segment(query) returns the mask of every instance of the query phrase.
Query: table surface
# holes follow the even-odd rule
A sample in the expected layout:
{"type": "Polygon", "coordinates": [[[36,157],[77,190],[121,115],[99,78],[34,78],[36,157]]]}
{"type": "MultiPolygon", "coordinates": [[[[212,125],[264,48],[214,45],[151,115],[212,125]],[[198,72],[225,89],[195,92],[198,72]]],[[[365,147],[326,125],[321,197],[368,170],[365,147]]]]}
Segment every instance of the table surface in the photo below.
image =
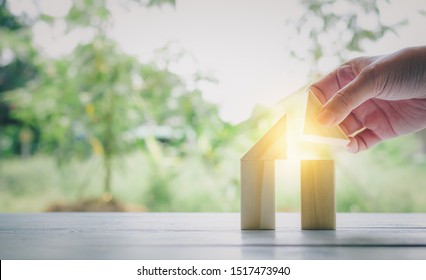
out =
{"type": "Polygon", "coordinates": [[[308,231],[300,229],[300,213],[277,213],[277,230],[240,231],[240,213],[37,213],[35,214],[0,214],[0,259],[185,259],[426,259],[426,214],[337,214],[337,231],[308,231]]]}

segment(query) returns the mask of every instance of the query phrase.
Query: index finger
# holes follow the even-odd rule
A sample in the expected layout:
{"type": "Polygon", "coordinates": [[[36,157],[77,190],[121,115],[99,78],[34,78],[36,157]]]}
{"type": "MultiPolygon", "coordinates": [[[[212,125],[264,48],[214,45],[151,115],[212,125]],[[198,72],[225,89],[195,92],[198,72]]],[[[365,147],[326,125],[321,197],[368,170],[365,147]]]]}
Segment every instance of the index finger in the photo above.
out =
{"type": "Polygon", "coordinates": [[[355,74],[354,74],[350,65],[342,65],[310,86],[319,89],[319,91],[315,91],[317,98],[324,104],[337,92],[343,87],[349,83],[355,78],[355,74]]]}

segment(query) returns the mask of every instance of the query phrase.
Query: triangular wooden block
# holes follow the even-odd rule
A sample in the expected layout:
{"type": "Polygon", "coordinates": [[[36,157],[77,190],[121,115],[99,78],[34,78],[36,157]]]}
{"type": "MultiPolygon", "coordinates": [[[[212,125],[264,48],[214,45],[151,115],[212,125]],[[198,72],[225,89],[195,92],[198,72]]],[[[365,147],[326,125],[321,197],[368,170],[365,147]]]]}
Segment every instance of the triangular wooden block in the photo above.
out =
{"type": "Polygon", "coordinates": [[[241,159],[242,161],[263,160],[271,160],[286,159],[286,114],[255,144],[241,159]]]}
{"type": "Polygon", "coordinates": [[[346,146],[350,141],[346,134],[342,130],[339,126],[329,127],[325,127],[317,122],[317,116],[319,112],[323,106],[319,100],[316,96],[314,92],[315,89],[308,89],[308,95],[306,111],[305,120],[302,138],[303,140],[333,145],[346,146]]]}

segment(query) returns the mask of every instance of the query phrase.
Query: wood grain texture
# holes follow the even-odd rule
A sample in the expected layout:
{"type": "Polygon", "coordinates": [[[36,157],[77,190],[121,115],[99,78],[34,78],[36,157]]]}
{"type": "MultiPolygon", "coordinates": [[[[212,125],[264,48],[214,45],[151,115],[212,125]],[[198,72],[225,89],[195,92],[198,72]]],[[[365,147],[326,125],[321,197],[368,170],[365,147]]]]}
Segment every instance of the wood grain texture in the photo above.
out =
{"type": "Polygon", "coordinates": [[[275,229],[275,161],[262,161],[241,161],[241,229],[275,229]]]}
{"type": "Polygon", "coordinates": [[[337,221],[339,226],[336,231],[300,231],[300,213],[276,213],[276,231],[240,231],[240,213],[36,213],[34,214],[0,214],[0,259],[116,259],[125,260],[164,259],[387,259],[426,259],[426,214],[356,213],[337,213],[337,221]]]}
{"type": "Polygon", "coordinates": [[[301,160],[301,209],[302,229],[325,229],[330,230],[336,228],[335,186],[334,160],[301,160]]]}
{"type": "Polygon", "coordinates": [[[345,146],[349,143],[349,139],[347,136],[339,126],[330,127],[326,127],[319,124],[316,120],[319,112],[323,106],[317,97],[315,91],[320,91],[316,88],[312,88],[308,90],[307,97],[307,103],[306,110],[305,119],[302,137],[304,140],[308,141],[341,146],[345,146]]]}
{"type": "Polygon", "coordinates": [[[269,160],[286,159],[286,132],[287,126],[286,121],[287,119],[285,114],[281,119],[277,121],[269,131],[265,133],[265,134],[240,160],[269,160]]]}
{"type": "Polygon", "coordinates": [[[287,127],[285,114],[241,159],[241,228],[254,230],[257,229],[275,229],[275,160],[280,159],[286,159],[286,131],[287,127]]]}

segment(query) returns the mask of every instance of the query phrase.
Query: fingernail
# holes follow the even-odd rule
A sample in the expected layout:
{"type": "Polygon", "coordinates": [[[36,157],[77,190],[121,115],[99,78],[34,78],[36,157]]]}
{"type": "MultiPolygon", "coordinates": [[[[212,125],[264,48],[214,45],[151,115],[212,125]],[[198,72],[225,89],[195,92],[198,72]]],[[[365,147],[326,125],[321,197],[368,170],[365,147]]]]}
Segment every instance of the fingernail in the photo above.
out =
{"type": "Polygon", "coordinates": [[[346,150],[352,153],[356,153],[358,151],[358,147],[356,141],[355,141],[352,139],[347,145],[345,148],[346,148],[346,150]]]}
{"type": "Polygon", "coordinates": [[[331,111],[327,109],[325,109],[320,111],[317,117],[317,121],[321,124],[325,126],[330,126],[334,125],[337,118],[337,117],[334,112],[331,111]]]}

